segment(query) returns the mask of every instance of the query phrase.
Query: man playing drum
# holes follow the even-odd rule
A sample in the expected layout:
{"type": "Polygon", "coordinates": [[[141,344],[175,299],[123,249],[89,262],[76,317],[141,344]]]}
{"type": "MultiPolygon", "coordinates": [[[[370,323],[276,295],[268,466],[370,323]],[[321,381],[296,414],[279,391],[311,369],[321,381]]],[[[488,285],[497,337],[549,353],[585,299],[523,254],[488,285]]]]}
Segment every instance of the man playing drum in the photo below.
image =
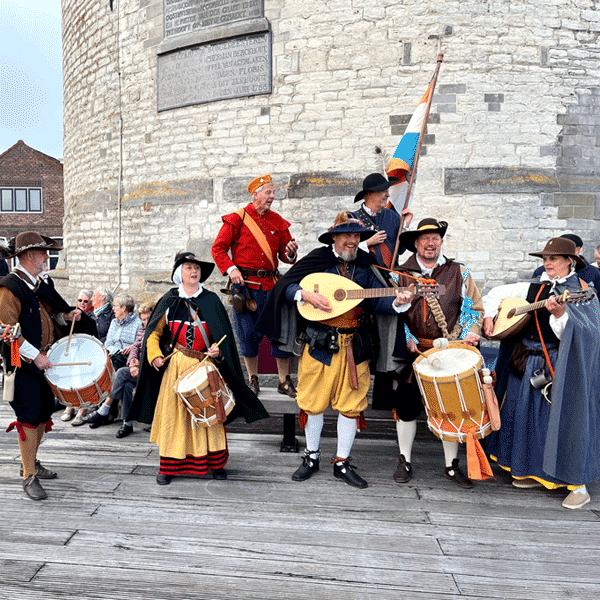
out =
{"type": "Polygon", "coordinates": [[[304,327],[305,346],[300,358],[297,402],[301,410],[300,423],[305,430],[306,448],[302,464],[291,477],[295,481],[306,480],[319,470],[320,443],[325,411],[329,405],[338,412],[337,431],[337,451],[332,461],[334,465],[334,476],[352,486],[362,489],[368,487],[367,482],[355,472],[350,462],[350,453],[357,431],[364,422],[363,412],[367,407],[367,394],[370,384],[369,362],[376,351],[377,332],[370,317],[375,313],[394,315],[407,309],[413,297],[412,291],[392,291],[389,296],[365,300],[334,318],[327,318],[332,309],[328,296],[301,287],[299,283],[308,275],[318,273],[347,279],[366,289],[385,287],[376,267],[376,260],[373,255],[358,249],[359,242],[374,236],[374,231],[367,229],[357,219],[348,219],[347,213],[341,213],[332,228],[319,237],[319,241],[326,245],[311,252],[294,266],[276,285],[257,325],[259,331],[265,332],[272,341],[280,340],[282,329],[288,331],[288,341],[297,339],[295,328],[288,326],[291,309],[295,312],[296,302],[311,305],[322,313],[304,327]]]}
{"type": "MultiPolygon", "coordinates": [[[[447,223],[430,218],[421,220],[416,230],[403,232],[400,237],[400,243],[414,254],[398,268],[409,275],[432,279],[446,287],[445,293],[437,298],[418,297],[411,306],[406,316],[410,334],[408,342],[408,352],[424,351],[432,347],[434,339],[462,340],[473,347],[479,343],[483,310],[482,298],[467,267],[442,254],[443,238],[447,229],[447,223]]],[[[411,453],[417,427],[417,419],[423,407],[420,393],[414,378],[410,376],[399,382],[395,397],[394,407],[399,447],[399,462],[393,478],[398,483],[406,483],[412,478],[411,453]]],[[[461,472],[458,466],[458,442],[442,440],[446,466],[445,475],[461,487],[470,488],[474,485],[472,481],[461,472]]],[[[401,275],[399,285],[407,285],[412,279],[401,275]]]]}
{"type": "MultiPolygon", "coordinates": [[[[76,309],[70,310],[62,297],[55,291],[54,287],[39,277],[46,269],[49,256],[47,251],[63,249],[55,241],[36,232],[25,232],[17,235],[13,246],[3,250],[6,258],[18,257],[19,261],[13,272],[0,280],[0,322],[11,325],[20,324],[22,332],[19,342],[19,353],[22,360],[22,367],[16,370],[13,399],[10,403],[17,419],[6,430],[17,428],[22,464],[23,488],[28,497],[34,500],[42,500],[48,496],[38,480],[55,478],[57,474],[42,466],[37,459],[37,453],[45,432],[51,430],[52,424],[51,416],[55,407],[54,394],[44,376],[44,371],[52,366],[45,353],[54,341],[54,321],[61,325],[66,325],[65,320],[80,319],[80,311],[76,309]]],[[[3,343],[4,362],[7,368],[12,363],[8,345],[3,343]]]]}

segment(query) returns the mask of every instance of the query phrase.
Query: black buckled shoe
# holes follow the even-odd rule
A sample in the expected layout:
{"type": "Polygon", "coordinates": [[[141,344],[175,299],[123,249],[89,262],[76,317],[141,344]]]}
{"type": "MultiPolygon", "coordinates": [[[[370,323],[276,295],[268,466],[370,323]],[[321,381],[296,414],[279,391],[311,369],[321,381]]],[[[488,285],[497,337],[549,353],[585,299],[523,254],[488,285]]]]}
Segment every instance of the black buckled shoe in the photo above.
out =
{"type": "Polygon", "coordinates": [[[306,448],[304,454],[302,461],[302,465],[293,473],[292,478],[293,481],[303,481],[308,479],[319,470],[319,461],[320,451],[309,451],[306,448]],[[317,458],[311,458],[310,454],[317,454],[317,458]]]}
{"type": "MultiPolygon", "coordinates": [[[[35,462],[35,467],[36,469],[35,474],[38,479],[53,479],[57,477],[57,473],[50,470],[41,465],[40,461],[36,459],[35,462]]],[[[20,472],[20,476],[23,477],[23,467],[21,464],[20,472]]]]}
{"type": "Polygon", "coordinates": [[[466,476],[462,473],[458,466],[459,459],[457,458],[452,461],[452,466],[445,469],[445,476],[449,479],[453,481],[461,487],[468,489],[473,488],[474,486],[473,482],[466,476]],[[451,470],[454,474],[450,475],[451,470]]]}
{"type": "Polygon", "coordinates": [[[259,383],[257,375],[252,375],[250,379],[250,381],[248,385],[253,392],[258,396],[260,389],[259,383]]]}
{"type": "Polygon", "coordinates": [[[156,481],[158,485],[169,485],[173,477],[174,476],[159,473],[156,478],[156,481]]]}
{"type": "Polygon", "coordinates": [[[41,485],[36,475],[31,475],[24,480],[23,481],[23,488],[28,497],[33,500],[42,500],[47,498],[47,494],[41,485]]]}
{"type": "Polygon", "coordinates": [[[219,469],[214,469],[212,472],[213,479],[218,480],[227,480],[227,475],[228,477],[227,471],[223,468],[217,468],[219,469]]]}
{"type": "Polygon", "coordinates": [[[355,467],[350,464],[351,457],[344,459],[341,465],[336,464],[342,459],[335,457],[334,460],[334,476],[352,486],[360,489],[364,489],[368,487],[368,483],[363,479],[354,471],[355,467]]]}
{"type": "Polygon", "coordinates": [[[403,454],[399,454],[399,461],[395,471],[393,475],[393,478],[396,483],[407,483],[412,477],[412,470],[411,463],[407,462],[403,454]]]}
{"type": "Polygon", "coordinates": [[[278,384],[277,391],[282,394],[285,394],[292,398],[296,398],[297,393],[293,382],[290,376],[291,375],[287,375],[285,381],[278,384]]]}

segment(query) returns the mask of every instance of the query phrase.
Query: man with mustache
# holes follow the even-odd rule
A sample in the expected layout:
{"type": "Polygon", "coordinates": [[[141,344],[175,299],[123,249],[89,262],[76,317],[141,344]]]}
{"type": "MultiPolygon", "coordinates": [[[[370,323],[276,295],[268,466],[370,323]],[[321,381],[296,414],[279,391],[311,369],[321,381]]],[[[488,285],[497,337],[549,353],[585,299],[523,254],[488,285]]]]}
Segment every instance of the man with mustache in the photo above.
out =
{"type": "MultiPolygon", "coordinates": [[[[445,294],[435,299],[427,298],[424,314],[423,297],[418,297],[405,315],[410,334],[407,347],[413,354],[410,364],[415,360],[417,348],[422,352],[432,347],[434,339],[443,337],[449,340],[462,340],[466,343],[475,346],[479,343],[483,313],[483,304],[481,296],[467,267],[442,254],[443,239],[448,223],[431,218],[427,218],[420,221],[416,230],[403,232],[400,237],[400,243],[414,254],[399,267],[400,271],[416,277],[432,279],[446,287],[445,294]]],[[[396,483],[406,483],[412,478],[411,454],[417,426],[417,419],[423,406],[417,383],[413,376],[399,382],[393,400],[399,447],[399,462],[393,476],[396,483]]],[[[442,441],[446,465],[445,476],[464,488],[474,487],[472,481],[461,472],[458,466],[458,442],[442,441]]],[[[398,285],[404,285],[413,280],[402,275],[398,285]]]]}
{"type": "Polygon", "coordinates": [[[357,306],[334,318],[326,318],[332,310],[328,297],[319,293],[301,288],[299,282],[307,275],[314,273],[329,273],[348,278],[366,289],[386,287],[378,272],[376,259],[372,255],[358,248],[360,242],[374,236],[374,231],[367,229],[357,219],[349,219],[347,213],[341,213],[332,228],[319,237],[319,241],[326,245],[311,252],[288,271],[276,285],[257,325],[258,330],[264,332],[277,346],[284,346],[299,338],[305,341],[299,364],[299,381],[296,399],[301,410],[300,424],[305,430],[306,448],[302,464],[291,477],[295,481],[305,481],[319,470],[320,442],[325,410],[329,406],[338,411],[337,432],[337,451],[332,461],[334,465],[334,476],[352,486],[362,489],[368,487],[367,482],[355,472],[350,462],[350,453],[357,430],[363,425],[370,379],[369,361],[373,359],[378,347],[376,327],[371,317],[374,313],[391,315],[400,313],[408,308],[413,297],[413,291],[397,291],[395,296],[364,300],[357,306]],[[295,307],[297,303],[307,303],[323,312],[323,320],[299,323],[295,307]]]}

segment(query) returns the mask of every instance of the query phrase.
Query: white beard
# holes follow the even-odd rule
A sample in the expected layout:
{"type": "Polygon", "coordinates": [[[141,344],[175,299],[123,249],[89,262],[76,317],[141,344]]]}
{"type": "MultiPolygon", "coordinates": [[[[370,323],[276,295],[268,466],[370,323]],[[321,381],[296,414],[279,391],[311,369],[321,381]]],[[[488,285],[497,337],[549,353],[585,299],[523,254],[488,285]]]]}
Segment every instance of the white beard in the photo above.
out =
{"type": "Polygon", "coordinates": [[[347,250],[343,250],[340,254],[341,258],[346,262],[350,262],[356,259],[357,253],[357,249],[352,250],[354,251],[347,250]]]}

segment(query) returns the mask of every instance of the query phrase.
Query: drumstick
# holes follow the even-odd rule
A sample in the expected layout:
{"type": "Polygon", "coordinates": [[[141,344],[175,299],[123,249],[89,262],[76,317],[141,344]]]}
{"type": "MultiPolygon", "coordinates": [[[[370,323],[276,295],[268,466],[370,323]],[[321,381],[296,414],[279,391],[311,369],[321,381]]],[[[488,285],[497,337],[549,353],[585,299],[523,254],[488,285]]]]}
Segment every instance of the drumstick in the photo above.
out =
{"type": "MultiPolygon", "coordinates": [[[[214,348],[218,347],[225,339],[227,336],[228,335],[224,335],[217,343],[212,345],[211,347],[214,348]]],[[[201,362],[200,364],[202,364],[206,362],[210,357],[206,356],[201,362]]]]}
{"type": "Polygon", "coordinates": [[[62,366],[71,366],[84,365],[88,365],[88,366],[92,364],[91,362],[73,362],[71,363],[60,363],[52,364],[50,368],[62,366]]]}
{"type": "Polygon", "coordinates": [[[416,351],[418,354],[425,358],[425,359],[432,367],[437,369],[441,368],[441,362],[439,358],[432,356],[428,356],[420,351],[419,351],[417,347],[416,351]]]}
{"type": "Polygon", "coordinates": [[[74,328],[75,320],[73,317],[71,326],[68,340],[67,347],[65,351],[65,356],[68,356],[70,346],[74,328]]]}

